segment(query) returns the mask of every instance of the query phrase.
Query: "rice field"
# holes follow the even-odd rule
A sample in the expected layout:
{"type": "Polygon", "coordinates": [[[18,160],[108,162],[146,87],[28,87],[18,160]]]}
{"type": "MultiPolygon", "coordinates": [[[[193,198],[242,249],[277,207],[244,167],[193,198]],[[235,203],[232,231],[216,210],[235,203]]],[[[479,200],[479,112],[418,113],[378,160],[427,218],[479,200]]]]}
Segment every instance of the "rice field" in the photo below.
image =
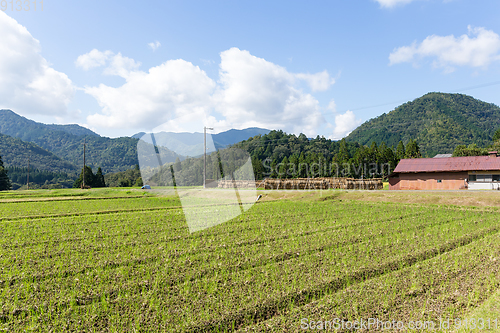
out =
{"type": "Polygon", "coordinates": [[[306,196],[289,196],[263,191],[264,198],[245,213],[230,221],[202,231],[189,233],[179,199],[174,196],[155,196],[148,192],[116,191],[87,192],[61,191],[52,198],[49,193],[19,195],[19,191],[0,196],[0,330],[12,332],[62,332],[69,331],[102,332],[283,332],[297,332],[327,328],[333,322],[346,324],[335,331],[351,331],[347,323],[373,318],[384,321],[440,323],[444,319],[465,319],[500,289],[500,237],[499,208],[360,200],[339,191],[308,192],[306,196]]]}

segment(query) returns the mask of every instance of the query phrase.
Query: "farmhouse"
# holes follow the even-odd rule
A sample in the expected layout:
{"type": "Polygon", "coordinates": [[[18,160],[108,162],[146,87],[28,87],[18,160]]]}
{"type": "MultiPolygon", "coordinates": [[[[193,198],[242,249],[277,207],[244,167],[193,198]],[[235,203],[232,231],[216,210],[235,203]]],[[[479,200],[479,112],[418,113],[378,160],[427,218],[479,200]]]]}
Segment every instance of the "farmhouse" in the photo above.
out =
{"type": "Polygon", "coordinates": [[[459,157],[425,158],[413,159],[402,159],[394,171],[389,178],[389,186],[390,190],[456,190],[460,189],[481,190],[500,190],[500,158],[496,151],[487,156],[459,157]]]}

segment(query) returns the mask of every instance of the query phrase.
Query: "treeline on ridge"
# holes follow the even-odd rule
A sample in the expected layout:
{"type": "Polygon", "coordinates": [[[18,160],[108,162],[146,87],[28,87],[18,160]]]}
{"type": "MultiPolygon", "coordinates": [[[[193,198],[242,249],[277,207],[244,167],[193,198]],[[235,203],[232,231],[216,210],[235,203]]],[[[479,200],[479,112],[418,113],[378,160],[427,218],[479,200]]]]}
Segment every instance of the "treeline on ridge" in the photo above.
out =
{"type": "MultiPolygon", "coordinates": [[[[71,188],[73,185],[76,175],[76,173],[55,172],[51,171],[35,169],[29,168],[29,185],[30,189],[39,189],[37,188],[46,189],[71,188]]],[[[27,188],[28,174],[28,167],[17,167],[11,166],[6,168],[7,174],[12,184],[12,189],[14,190],[27,188]]]]}
{"type": "MultiPolygon", "coordinates": [[[[234,172],[240,172],[247,173],[247,170],[238,171],[250,158],[253,166],[253,174],[257,180],[268,178],[306,178],[329,177],[376,178],[385,178],[391,173],[402,158],[416,158],[421,157],[419,146],[416,141],[410,139],[406,145],[400,141],[395,149],[384,144],[377,145],[374,141],[369,147],[344,140],[335,141],[319,136],[313,139],[308,139],[303,133],[298,136],[278,130],[265,135],[259,135],[243,141],[232,146],[207,155],[206,166],[206,176],[208,180],[235,177],[234,172]]],[[[151,170],[152,176],[148,177],[150,185],[166,185],[199,186],[203,184],[203,171],[204,165],[203,156],[167,164],[162,167],[161,171],[151,170]]]]}

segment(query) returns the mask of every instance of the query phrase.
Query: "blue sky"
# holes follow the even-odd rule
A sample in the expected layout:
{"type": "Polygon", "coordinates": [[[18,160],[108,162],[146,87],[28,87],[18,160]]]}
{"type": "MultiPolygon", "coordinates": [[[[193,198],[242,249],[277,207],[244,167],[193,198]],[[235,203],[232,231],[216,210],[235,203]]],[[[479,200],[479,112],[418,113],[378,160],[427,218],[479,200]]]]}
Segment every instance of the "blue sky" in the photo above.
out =
{"type": "Polygon", "coordinates": [[[131,135],[140,131],[164,130],[171,131],[201,131],[204,125],[214,127],[214,132],[255,126],[340,139],[361,123],[431,91],[466,93],[482,100],[500,105],[500,24],[498,17],[500,1],[440,0],[402,0],[304,1],[70,1],[46,0],[25,10],[17,11],[16,4],[7,4],[0,16],[0,108],[8,108],[26,117],[47,123],[78,123],[109,137],[131,135]]]}

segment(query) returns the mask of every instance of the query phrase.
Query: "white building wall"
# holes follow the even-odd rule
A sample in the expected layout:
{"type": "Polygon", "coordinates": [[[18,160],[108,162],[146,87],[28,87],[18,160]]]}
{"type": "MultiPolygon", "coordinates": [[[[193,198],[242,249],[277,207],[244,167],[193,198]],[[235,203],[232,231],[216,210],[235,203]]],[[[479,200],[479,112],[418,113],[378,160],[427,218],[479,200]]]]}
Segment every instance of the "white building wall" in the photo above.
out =
{"type": "Polygon", "coordinates": [[[469,190],[498,190],[500,187],[500,183],[496,182],[469,182],[468,187],[469,190]]]}

